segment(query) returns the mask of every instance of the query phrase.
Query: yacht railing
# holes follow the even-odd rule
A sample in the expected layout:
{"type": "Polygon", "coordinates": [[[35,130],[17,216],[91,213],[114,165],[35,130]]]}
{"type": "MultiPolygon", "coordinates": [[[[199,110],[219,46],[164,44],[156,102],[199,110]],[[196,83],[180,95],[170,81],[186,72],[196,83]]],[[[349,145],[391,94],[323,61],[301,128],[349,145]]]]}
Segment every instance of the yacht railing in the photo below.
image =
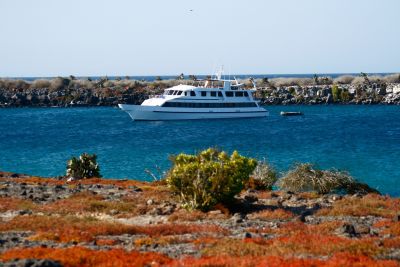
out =
{"type": "Polygon", "coordinates": [[[165,98],[164,95],[149,95],[149,98],[165,98]]]}

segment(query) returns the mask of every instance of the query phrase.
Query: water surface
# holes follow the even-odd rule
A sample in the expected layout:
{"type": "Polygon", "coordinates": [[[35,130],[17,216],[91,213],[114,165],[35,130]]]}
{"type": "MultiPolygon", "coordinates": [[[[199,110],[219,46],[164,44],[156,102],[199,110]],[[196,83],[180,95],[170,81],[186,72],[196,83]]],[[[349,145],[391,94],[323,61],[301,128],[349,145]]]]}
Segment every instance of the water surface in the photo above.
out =
{"type": "Polygon", "coordinates": [[[244,155],[267,159],[281,171],[285,171],[296,162],[313,162],[324,168],[333,167],[349,171],[353,176],[388,194],[400,197],[400,165],[397,161],[400,157],[400,106],[275,106],[266,108],[270,111],[270,116],[264,119],[180,121],[170,122],[133,122],[127,114],[115,108],[32,108],[0,109],[0,170],[46,176],[64,175],[66,162],[71,156],[86,152],[98,154],[102,175],[109,178],[152,179],[143,171],[147,168],[156,172],[156,165],[165,171],[169,166],[168,155],[183,152],[192,153],[211,146],[231,151],[235,149],[244,155]],[[278,113],[282,111],[302,111],[306,115],[301,117],[281,117],[278,113]]]}

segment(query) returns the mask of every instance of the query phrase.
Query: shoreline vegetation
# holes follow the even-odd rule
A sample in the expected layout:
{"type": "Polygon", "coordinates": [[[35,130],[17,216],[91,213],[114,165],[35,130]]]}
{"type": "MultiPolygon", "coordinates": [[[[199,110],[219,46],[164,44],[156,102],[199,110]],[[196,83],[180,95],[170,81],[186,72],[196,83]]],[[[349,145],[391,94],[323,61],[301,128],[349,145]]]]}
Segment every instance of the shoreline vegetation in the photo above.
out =
{"type": "Polygon", "coordinates": [[[375,190],[352,179],[348,173],[336,170],[319,170],[311,164],[299,164],[280,178],[268,163],[244,157],[233,151],[231,155],[211,148],[194,155],[181,154],[171,157],[172,167],[163,178],[150,182],[98,178],[101,174],[95,155],[83,154],[78,158],[73,157],[67,164],[67,173],[66,177],[44,178],[0,171],[0,265],[5,266],[347,266],[400,266],[400,199],[381,195],[375,190]],[[278,184],[280,190],[272,190],[274,184],[278,184]]]}
{"type": "MultiPolygon", "coordinates": [[[[153,95],[162,94],[164,89],[179,84],[191,84],[196,83],[196,77],[192,75],[186,76],[182,74],[175,79],[165,80],[158,78],[154,81],[144,81],[132,80],[128,77],[109,80],[106,76],[97,80],[77,78],[73,76],[48,79],[39,79],[32,81],[28,81],[12,79],[0,79],[0,107],[62,107],[85,106],[115,106],[119,103],[134,104],[141,104],[144,100],[153,95]]],[[[305,104],[309,105],[324,104],[375,104],[400,105],[400,74],[391,74],[383,76],[361,73],[359,76],[345,75],[336,78],[315,76],[311,78],[266,78],[254,80],[257,88],[255,95],[262,105],[296,105],[305,104]]],[[[249,88],[253,86],[252,81],[247,80],[237,80],[249,88]]]]}

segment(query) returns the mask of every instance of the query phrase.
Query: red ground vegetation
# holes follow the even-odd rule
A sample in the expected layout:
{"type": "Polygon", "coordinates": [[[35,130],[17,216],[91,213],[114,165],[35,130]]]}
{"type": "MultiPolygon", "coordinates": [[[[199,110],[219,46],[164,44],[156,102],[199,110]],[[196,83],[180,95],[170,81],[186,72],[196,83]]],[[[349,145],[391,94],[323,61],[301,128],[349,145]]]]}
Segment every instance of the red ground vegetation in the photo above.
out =
{"type": "Polygon", "coordinates": [[[33,231],[37,234],[32,238],[40,240],[53,240],[59,242],[87,242],[95,240],[96,236],[103,235],[138,234],[145,234],[152,237],[156,236],[179,235],[190,233],[210,233],[227,234],[226,230],[215,225],[199,224],[165,224],[146,226],[127,225],[114,222],[110,222],[100,221],[89,217],[81,218],[70,216],[61,217],[53,216],[18,216],[7,222],[0,222],[0,231],[12,231],[16,230],[29,231],[33,231]]]}
{"type": "Polygon", "coordinates": [[[173,222],[178,221],[182,221],[182,222],[186,221],[188,222],[193,221],[197,221],[202,220],[207,218],[207,214],[201,211],[196,210],[192,211],[188,211],[183,209],[179,209],[169,216],[168,221],[173,222]]]}
{"type": "MultiPolygon", "coordinates": [[[[145,186],[153,186],[152,183],[142,181],[132,180],[127,180],[107,179],[95,178],[78,180],[76,181],[66,182],[66,180],[61,180],[50,178],[45,178],[33,176],[28,176],[30,177],[12,178],[0,177],[0,181],[7,181],[20,183],[35,184],[63,185],[67,184],[71,185],[78,184],[84,184],[88,185],[95,184],[108,185],[112,185],[124,188],[128,188],[130,186],[136,186],[140,187],[145,186]]],[[[7,173],[2,173],[5,174],[7,173]]],[[[8,175],[3,175],[6,176],[8,175]]]]}
{"type": "Polygon", "coordinates": [[[387,220],[383,220],[374,224],[374,227],[378,228],[381,230],[380,233],[381,237],[383,235],[391,235],[389,236],[400,238],[400,222],[398,221],[387,220]]]}
{"type": "Polygon", "coordinates": [[[382,196],[374,194],[370,194],[360,198],[356,197],[346,197],[334,203],[333,208],[328,208],[322,209],[316,214],[323,216],[338,216],[342,215],[357,216],[378,216],[382,217],[391,218],[399,212],[400,208],[400,198],[391,198],[387,196],[382,196]]]}
{"type": "Polygon", "coordinates": [[[117,240],[111,239],[106,239],[102,238],[100,239],[96,239],[96,245],[101,246],[112,246],[117,244],[117,240]]]}
{"type": "Polygon", "coordinates": [[[361,266],[393,267],[400,266],[396,261],[384,260],[376,260],[370,257],[358,254],[344,253],[339,253],[326,260],[293,258],[272,256],[263,256],[253,257],[249,256],[239,257],[219,256],[195,258],[189,257],[173,260],[161,254],[155,253],[140,253],[135,251],[127,252],[118,249],[114,249],[107,251],[96,251],[80,247],[61,249],[41,248],[14,249],[6,252],[0,256],[1,260],[6,261],[18,258],[26,258],[49,259],[58,261],[67,267],[71,266],[146,266],[202,266],[279,266],[284,267],[288,266],[293,267],[320,266],[324,267],[361,266]]]}
{"type": "Polygon", "coordinates": [[[3,261],[11,260],[17,258],[23,258],[50,259],[58,261],[66,267],[72,267],[79,266],[83,267],[102,266],[158,266],[167,264],[172,262],[172,260],[166,256],[156,253],[141,253],[134,251],[128,252],[118,249],[114,249],[106,251],[96,251],[81,247],[76,247],[64,249],[55,249],[36,247],[38,248],[16,249],[7,251],[0,256],[3,261]]]}
{"type": "Polygon", "coordinates": [[[269,266],[273,267],[277,266],[282,267],[308,267],[312,266],[331,267],[341,267],[345,266],[362,267],[370,266],[381,267],[393,267],[400,266],[396,261],[384,260],[378,260],[362,255],[355,255],[348,253],[339,253],[326,260],[310,259],[292,258],[272,256],[256,257],[238,257],[220,256],[210,257],[194,258],[190,257],[176,260],[169,264],[169,266],[191,266],[195,267],[200,266],[236,266],[245,267],[250,266],[269,267],[269,266]]]}
{"type": "Polygon", "coordinates": [[[277,228],[249,228],[248,231],[260,234],[263,233],[271,234],[275,234],[281,236],[285,236],[302,233],[303,234],[311,234],[328,235],[332,234],[335,230],[343,224],[343,222],[337,221],[327,222],[323,222],[319,224],[313,225],[308,225],[298,221],[294,222],[290,222],[282,224],[277,228]]]}
{"type": "Polygon", "coordinates": [[[29,200],[24,200],[16,198],[4,197],[0,197],[0,212],[10,211],[15,210],[34,209],[36,206],[36,204],[29,200]]]}
{"type": "Polygon", "coordinates": [[[292,212],[284,210],[285,209],[276,209],[274,210],[266,210],[260,211],[251,215],[251,219],[270,220],[278,219],[283,220],[291,219],[295,216],[292,212]]]}
{"type": "Polygon", "coordinates": [[[119,212],[122,218],[122,215],[131,216],[137,215],[141,212],[138,210],[137,201],[130,200],[132,201],[109,201],[105,200],[103,196],[99,195],[95,195],[89,192],[81,192],[83,193],[78,193],[66,199],[59,200],[51,203],[41,205],[33,210],[43,212],[50,214],[63,214],[63,215],[80,213],[80,214],[96,212],[103,213],[110,213],[110,211],[115,210],[119,212]]]}
{"type": "Polygon", "coordinates": [[[329,235],[296,233],[291,235],[279,237],[273,239],[255,238],[250,238],[243,240],[224,239],[210,246],[205,249],[205,255],[211,256],[226,255],[235,257],[244,256],[260,256],[265,255],[278,256],[295,257],[296,255],[329,256],[341,252],[348,252],[354,254],[358,254],[374,256],[385,252],[385,248],[379,246],[377,240],[372,238],[352,239],[329,235]]]}

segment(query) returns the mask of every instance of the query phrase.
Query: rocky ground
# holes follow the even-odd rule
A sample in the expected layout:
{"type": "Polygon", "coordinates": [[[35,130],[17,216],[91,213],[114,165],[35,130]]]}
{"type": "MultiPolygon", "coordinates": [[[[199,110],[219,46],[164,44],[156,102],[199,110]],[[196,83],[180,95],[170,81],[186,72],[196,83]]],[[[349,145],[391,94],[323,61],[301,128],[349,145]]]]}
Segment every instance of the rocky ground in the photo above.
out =
{"type": "MultiPolygon", "coordinates": [[[[59,107],[82,106],[115,106],[119,103],[136,104],[141,104],[144,100],[153,95],[162,93],[164,89],[179,84],[193,84],[191,80],[172,80],[149,82],[142,82],[131,80],[112,81],[104,79],[97,81],[80,80],[59,77],[52,80],[37,80],[30,83],[20,80],[0,80],[0,107],[59,107]]],[[[273,82],[258,80],[256,96],[263,105],[294,105],[305,104],[309,105],[324,104],[377,104],[400,105],[400,94],[399,79],[396,75],[392,82],[377,78],[365,81],[354,76],[352,82],[344,83],[339,77],[337,81],[330,80],[326,83],[316,83],[311,79],[306,78],[297,80],[289,78],[278,78],[273,82]]],[[[246,81],[239,81],[246,84],[247,88],[252,88],[253,84],[246,81]]]]}
{"type": "Polygon", "coordinates": [[[271,192],[248,189],[238,197],[236,203],[229,206],[217,205],[214,209],[207,212],[194,211],[190,212],[182,208],[178,200],[162,182],[153,183],[125,180],[92,179],[70,182],[62,180],[36,177],[0,172],[0,266],[92,266],[96,265],[131,266],[143,265],[154,266],[201,266],[205,265],[232,266],[294,266],[308,266],[313,264],[323,266],[346,266],[356,264],[360,266],[400,266],[400,199],[374,195],[319,195],[312,193],[271,192]]]}

